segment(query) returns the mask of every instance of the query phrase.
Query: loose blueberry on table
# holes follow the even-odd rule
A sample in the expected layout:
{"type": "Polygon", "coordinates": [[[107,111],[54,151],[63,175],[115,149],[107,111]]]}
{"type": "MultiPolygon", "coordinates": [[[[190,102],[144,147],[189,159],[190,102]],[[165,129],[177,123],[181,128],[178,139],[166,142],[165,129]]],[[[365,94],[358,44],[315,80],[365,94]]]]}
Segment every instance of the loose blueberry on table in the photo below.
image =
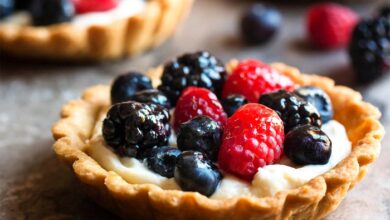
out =
{"type": "Polygon", "coordinates": [[[278,164],[284,153],[295,165],[326,164],[330,158],[332,151],[332,140],[321,130],[321,126],[331,120],[333,115],[330,99],[322,89],[315,87],[300,87],[269,65],[255,60],[242,60],[228,75],[222,62],[206,51],[183,55],[165,64],[162,76],[162,83],[157,90],[151,88],[151,79],[139,73],[132,73],[120,76],[114,82],[111,88],[112,105],[103,122],[103,137],[107,145],[120,157],[136,158],[145,164],[148,169],[161,176],[174,179],[183,191],[195,191],[207,196],[213,195],[226,175],[232,175],[245,181],[251,181],[259,169],[268,165],[278,164]],[[171,135],[177,131],[177,139],[172,142],[168,141],[171,135]],[[170,115],[173,111],[173,121],[170,115]],[[221,94],[221,99],[216,95],[221,94]]]}

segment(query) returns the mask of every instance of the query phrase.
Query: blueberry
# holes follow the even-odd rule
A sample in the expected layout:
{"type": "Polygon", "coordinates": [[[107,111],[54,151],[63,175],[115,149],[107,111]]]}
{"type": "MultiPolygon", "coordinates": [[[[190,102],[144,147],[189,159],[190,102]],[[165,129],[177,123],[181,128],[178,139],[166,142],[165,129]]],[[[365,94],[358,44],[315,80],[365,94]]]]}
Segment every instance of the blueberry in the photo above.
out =
{"type": "Polygon", "coordinates": [[[14,7],[14,0],[0,0],[0,19],[8,16],[13,13],[14,7]]]}
{"type": "Polygon", "coordinates": [[[222,178],[222,174],[220,173],[218,169],[211,161],[207,159],[205,155],[200,152],[190,151],[184,151],[179,157],[176,164],[174,175],[176,181],[184,191],[193,191],[198,192],[206,196],[209,196],[213,194],[218,186],[222,178]]]}
{"type": "Polygon", "coordinates": [[[300,87],[294,91],[294,94],[300,97],[311,104],[315,106],[319,113],[320,113],[323,124],[324,124],[329,121],[333,118],[333,113],[332,104],[328,95],[321,89],[317,87],[309,86],[303,86],[305,87],[300,87]]]}
{"type": "Polygon", "coordinates": [[[379,12],[380,16],[389,17],[390,17],[390,3],[386,3],[388,4],[384,4],[380,9],[379,12]]]}
{"type": "Polygon", "coordinates": [[[71,0],[33,0],[30,6],[30,10],[32,18],[34,25],[41,26],[50,25],[70,21],[74,17],[75,13],[74,7],[71,0]]]}
{"type": "Polygon", "coordinates": [[[245,41],[250,44],[261,44],[266,42],[270,40],[278,31],[281,25],[282,21],[282,17],[278,10],[272,7],[267,7],[261,4],[255,4],[249,8],[244,14],[241,20],[241,29],[242,35],[245,41]]]}
{"type": "Polygon", "coordinates": [[[229,117],[233,115],[238,108],[248,103],[248,102],[244,96],[239,94],[232,94],[223,99],[222,101],[222,105],[225,111],[229,117]]]}
{"type": "Polygon", "coordinates": [[[190,150],[195,151],[199,151],[205,153],[210,159],[215,160],[217,156],[219,149],[222,130],[218,123],[213,120],[207,116],[197,116],[189,121],[182,124],[179,129],[177,139],[177,143],[179,150],[186,151],[190,150]]]}
{"type": "Polygon", "coordinates": [[[317,127],[309,125],[305,125],[303,126],[297,127],[291,131],[285,136],[284,145],[284,151],[287,157],[295,163],[303,165],[312,164],[327,164],[331,155],[332,147],[332,143],[328,136],[320,129],[317,127]]]}
{"type": "Polygon", "coordinates": [[[120,76],[116,78],[112,85],[111,92],[111,98],[112,104],[114,104],[131,100],[131,98],[136,92],[153,88],[152,85],[150,78],[146,76],[141,73],[135,72],[130,72],[128,73],[120,76]]]}
{"type": "Polygon", "coordinates": [[[168,109],[170,108],[170,103],[167,97],[161,91],[154,89],[149,89],[147,90],[143,90],[136,93],[131,97],[131,100],[143,103],[151,103],[162,106],[168,109]]]}
{"type": "Polygon", "coordinates": [[[174,175],[174,170],[176,163],[177,160],[181,153],[181,151],[176,148],[171,147],[167,146],[163,146],[161,147],[156,147],[152,148],[146,160],[146,161],[148,168],[157,173],[163,176],[168,178],[172,178],[174,175]]]}

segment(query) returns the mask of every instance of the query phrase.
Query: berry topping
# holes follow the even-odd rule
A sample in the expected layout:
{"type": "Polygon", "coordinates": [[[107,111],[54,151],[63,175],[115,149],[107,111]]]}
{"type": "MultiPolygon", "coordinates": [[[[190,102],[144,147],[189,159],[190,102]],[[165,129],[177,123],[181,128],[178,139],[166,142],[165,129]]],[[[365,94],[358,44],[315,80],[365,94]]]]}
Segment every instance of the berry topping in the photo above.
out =
{"type": "Polygon", "coordinates": [[[310,40],[315,46],[326,49],[331,49],[335,48],[344,47],[348,44],[350,37],[352,31],[358,20],[358,17],[356,13],[350,9],[341,5],[333,3],[323,3],[314,5],[310,8],[306,16],[307,27],[307,31],[310,40]]]}
{"type": "Polygon", "coordinates": [[[146,160],[146,163],[149,169],[163,176],[168,178],[172,178],[174,175],[174,171],[176,163],[177,160],[181,153],[181,151],[176,148],[171,147],[167,146],[163,146],[159,147],[155,147],[151,149],[146,160]]]}
{"type": "Polygon", "coordinates": [[[259,98],[262,94],[274,91],[279,89],[283,89],[290,90],[294,89],[294,85],[292,81],[287,77],[279,73],[270,66],[259,61],[255,60],[245,60],[241,61],[228,78],[224,86],[222,97],[226,98],[229,94],[240,94],[246,97],[249,102],[257,102],[259,98]]]}
{"type": "Polygon", "coordinates": [[[297,127],[288,133],[285,138],[284,145],[284,151],[287,157],[295,163],[303,165],[312,164],[327,164],[331,155],[332,145],[331,141],[327,135],[319,128],[314,126],[308,125],[303,126],[297,127]]]}
{"type": "Polygon", "coordinates": [[[117,77],[113,83],[112,85],[111,92],[111,98],[112,104],[116,104],[116,103],[128,101],[132,99],[132,97],[136,92],[153,88],[152,85],[150,78],[146,76],[141,73],[135,72],[131,72],[117,77]]]}
{"type": "Polygon", "coordinates": [[[182,124],[179,129],[177,139],[177,144],[179,149],[183,151],[187,151],[189,150],[202,152],[208,156],[212,161],[216,160],[220,146],[220,142],[222,130],[218,123],[213,120],[207,116],[197,116],[192,119],[182,124]]]}
{"type": "Polygon", "coordinates": [[[255,4],[247,10],[243,16],[241,20],[241,29],[242,35],[246,42],[250,44],[259,44],[264,43],[270,40],[277,32],[280,27],[282,22],[282,18],[280,13],[275,8],[271,7],[266,7],[261,4],[255,4]]]}
{"type": "Polygon", "coordinates": [[[174,113],[174,127],[177,132],[179,127],[183,123],[188,121],[195,117],[195,116],[202,115],[208,116],[222,126],[225,124],[227,117],[224,111],[222,106],[218,100],[216,95],[210,91],[204,88],[194,87],[188,87],[183,93],[180,97],[177,103],[174,113]]]}
{"type": "Polygon", "coordinates": [[[220,182],[222,178],[222,176],[218,169],[205,155],[200,152],[188,151],[184,151],[179,157],[175,168],[174,175],[176,181],[180,186],[182,190],[187,191],[193,191],[198,192],[206,196],[209,196],[213,194],[220,182]]]}
{"type": "Polygon", "coordinates": [[[311,104],[297,96],[284,90],[279,90],[274,92],[265,94],[260,97],[259,103],[264,105],[276,111],[283,121],[284,123],[284,130],[286,133],[294,128],[298,126],[307,124],[319,127],[321,127],[322,123],[320,115],[316,108],[311,104]]]}
{"type": "Polygon", "coordinates": [[[328,95],[321,89],[317,87],[307,86],[303,86],[305,87],[300,87],[295,90],[294,94],[298,96],[314,106],[320,114],[322,122],[324,124],[331,120],[333,117],[333,113],[332,104],[328,95]]]}
{"type": "Polygon", "coordinates": [[[118,4],[118,0],[72,0],[75,7],[77,13],[80,14],[92,12],[97,12],[106,11],[115,8],[118,4]]]}
{"type": "Polygon", "coordinates": [[[222,105],[225,111],[229,117],[233,115],[240,107],[248,103],[248,102],[244,96],[242,95],[236,94],[233,94],[229,95],[225,98],[222,101],[222,105]]]}
{"type": "Polygon", "coordinates": [[[349,47],[349,53],[353,68],[359,82],[369,82],[378,78],[388,70],[390,66],[390,19],[385,17],[378,17],[380,18],[369,19],[360,21],[354,30],[349,47]]]}
{"type": "Polygon", "coordinates": [[[163,74],[161,78],[162,83],[158,88],[165,93],[171,101],[171,105],[174,106],[177,100],[186,87],[193,86],[207,88],[219,96],[227,74],[223,63],[208,52],[196,52],[198,53],[185,54],[165,64],[163,74]]]}
{"type": "Polygon", "coordinates": [[[113,105],[108,112],[106,117],[103,122],[103,131],[102,129],[103,136],[107,144],[115,150],[120,156],[139,157],[142,155],[142,151],[155,146],[162,146],[167,144],[169,136],[170,136],[169,113],[167,109],[155,104],[147,104],[130,101],[113,105]]]}
{"type": "Polygon", "coordinates": [[[168,99],[161,91],[154,89],[149,89],[147,90],[143,90],[136,93],[131,97],[131,100],[143,103],[152,103],[158,105],[160,105],[168,109],[170,108],[170,104],[168,99]]]}
{"type": "Polygon", "coordinates": [[[69,21],[73,18],[74,14],[74,6],[70,0],[35,0],[31,3],[30,10],[31,14],[34,25],[42,26],[46,25],[50,25],[69,21]]]}
{"type": "Polygon", "coordinates": [[[8,16],[13,13],[14,8],[15,4],[14,6],[14,0],[0,0],[0,19],[8,16]]]}
{"type": "Polygon", "coordinates": [[[265,106],[255,103],[251,103],[245,105],[236,111],[228,120],[223,133],[222,142],[218,157],[218,161],[220,168],[226,171],[246,180],[251,180],[260,167],[276,162],[281,157],[283,150],[284,130],[282,121],[276,112],[265,106]]]}

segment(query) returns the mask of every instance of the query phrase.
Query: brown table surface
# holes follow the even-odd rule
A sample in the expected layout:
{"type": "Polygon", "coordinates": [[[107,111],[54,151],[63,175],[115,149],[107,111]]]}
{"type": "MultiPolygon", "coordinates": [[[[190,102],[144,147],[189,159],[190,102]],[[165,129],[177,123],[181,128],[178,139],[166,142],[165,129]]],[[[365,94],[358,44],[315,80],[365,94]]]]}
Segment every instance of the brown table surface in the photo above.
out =
{"type": "MultiPolygon", "coordinates": [[[[240,13],[247,3],[238,3],[241,1],[198,0],[189,18],[175,37],[158,49],[137,57],[108,63],[80,65],[32,63],[8,59],[1,57],[0,68],[0,219],[114,219],[113,215],[105,211],[85,196],[79,188],[76,180],[72,175],[55,157],[51,148],[53,142],[50,132],[51,125],[57,120],[61,106],[67,101],[78,97],[84,88],[99,83],[109,83],[116,75],[131,70],[145,70],[184,52],[206,49],[226,61],[232,58],[258,58],[268,61],[281,61],[300,67],[302,71],[332,76],[339,83],[354,87],[362,92],[366,99],[381,107],[384,116],[382,120],[386,127],[390,126],[386,107],[390,102],[388,96],[390,92],[390,76],[385,77],[373,84],[364,86],[357,86],[348,65],[348,58],[344,50],[323,52],[312,49],[304,42],[304,22],[303,15],[307,6],[301,4],[279,5],[284,17],[284,24],[278,37],[270,43],[261,47],[246,47],[240,43],[240,39],[237,35],[237,22],[240,13]]],[[[390,219],[390,160],[386,159],[390,153],[389,138],[385,137],[381,155],[362,182],[350,192],[337,210],[326,219],[390,219]]],[[[372,13],[373,3],[354,5],[352,6],[364,15],[372,13]]]]}

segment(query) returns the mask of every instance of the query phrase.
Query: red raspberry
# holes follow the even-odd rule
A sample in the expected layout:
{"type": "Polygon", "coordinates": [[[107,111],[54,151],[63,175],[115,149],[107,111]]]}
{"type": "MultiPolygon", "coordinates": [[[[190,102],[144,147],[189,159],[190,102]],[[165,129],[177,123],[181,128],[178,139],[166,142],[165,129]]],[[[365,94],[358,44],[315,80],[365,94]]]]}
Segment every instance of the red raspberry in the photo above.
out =
{"type": "Polygon", "coordinates": [[[275,91],[275,90],[284,89],[289,91],[294,89],[294,85],[292,81],[287,77],[279,73],[270,66],[260,61],[254,60],[242,60],[238,65],[233,71],[226,81],[223,90],[222,96],[225,98],[231,94],[240,94],[246,97],[249,102],[258,102],[259,98],[262,94],[275,91]]]}
{"type": "Polygon", "coordinates": [[[283,122],[275,111],[263,105],[255,103],[250,103],[242,107],[228,119],[224,129],[223,136],[218,158],[220,168],[241,178],[247,180],[252,180],[254,175],[258,172],[258,168],[278,161],[283,152],[284,131],[283,122]]]}
{"type": "Polygon", "coordinates": [[[81,14],[85,13],[94,12],[106,11],[116,7],[118,4],[118,0],[72,0],[75,7],[76,11],[77,14],[81,14]]]}
{"type": "Polygon", "coordinates": [[[205,115],[209,117],[214,120],[222,126],[226,123],[227,117],[226,113],[224,112],[223,108],[215,94],[209,90],[204,88],[194,87],[187,87],[182,94],[178,99],[174,113],[174,127],[176,131],[181,124],[199,115],[205,115]]]}
{"type": "Polygon", "coordinates": [[[344,6],[338,4],[332,3],[324,3],[322,4],[317,4],[311,7],[308,11],[306,17],[307,26],[307,30],[308,36],[311,42],[318,47],[325,49],[331,49],[335,48],[344,47],[348,44],[350,38],[351,32],[355,26],[358,20],[358,17],[356,13],[350,9],[344,6]]]}

